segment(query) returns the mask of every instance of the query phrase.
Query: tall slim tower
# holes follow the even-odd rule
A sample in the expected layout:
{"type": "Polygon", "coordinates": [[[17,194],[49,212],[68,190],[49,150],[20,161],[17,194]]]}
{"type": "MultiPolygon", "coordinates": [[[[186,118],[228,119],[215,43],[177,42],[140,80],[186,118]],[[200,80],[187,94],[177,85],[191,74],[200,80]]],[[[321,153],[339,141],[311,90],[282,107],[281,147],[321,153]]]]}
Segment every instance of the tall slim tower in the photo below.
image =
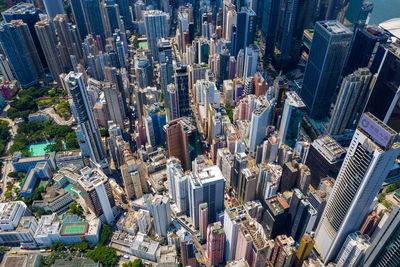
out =
{"type": "Polygon", "coordinates": [[[85,18],[82,0],[70,0],[70,3],[72,11],[73,16],[78,29],[79,34],[81,38],[82,39],[83,39],[87,36],[88,32],[88,26],[86,21],[85,18]]]}
{"type": "Polygon", "coordinates": [[[371,79],[371,74],[368,68],[361,68],[343,79],[337,100],[333,111],[328,129],[329,135],[338,135],[343,133],[345,129],[353,128],[352,126],[357,124],[360,116],[364,109],[367,100],[368,94],[369,83],[371,79]]]}
{"type": "Polygon", "coordinates": [[[246,47],[254,42],[255,33],[256,29],[256,14],[251,8],[247,8],[243,7],[241,11],[237,13],[237,19],[236,38],[233,51],[233,55],[237,55],[238,51],[241,49],[245,49],[246,47]]]}
{"type": "Polygon", "coordinates": [[[296,92],[292,91],[288,91],[290,92],[286,92],[286,98],[281,119],[280,127],[279,132],[279,138],[281,142],[293,148],[299,136],[300,127],[305,110],[305,106],[303,102],[296,92]]]}
{"type": "Polygon", "coordinates": [[[167,13],[157,10],[153,10],[144,12],[144,20],[146,31],[146,35],[149,49],[150,49],[154,58],[158,61],[158,57],[157,44],[159,39],[164,38],[168,38],[168,28],[167,17],[168,17],[167,13]]]}
{"type": "Polygon", "coordinates": [[[0,26],[0,42],[3,50],[19,82],[23,88],[26,88],[37,83],[37,78],[34,72],[33,67],[29,60],[28,54],[23,44],[22,38],[18,32],[17,28],[13,25],[8,23],[0,26]]]}
{"type": "Polygon", "coordinates": [[[260,143],[261,143],[265,136],[266,127],[270,123],[273,106],[271,103],[265,103],[267,104],[262,104],[257,106],[253,112],[252,114],[251,121],[249,141],[249,151],[254,153],[257,147],[260,143]]]}
{"type": "Polygon", "coordinates": [[[155,232],[158,236],[167,237],[167,230],[171,221],[170,206],[170,202],[168,197],[159,195],[158,196],[157,194],[151,203],[151,209],[152,215],[154,219],[155,232]]]}
{"type": "Polygon", "coordinates": [[[81,0],[82,8],[87,27],[89,33],[93,34],[95,38],[98,34],[99,35],[103,43],[105,42],[105,30],[102,16],[103,12],[101,12],[100,4],[99,0],[81,0]]]}
{"type": "MultiPolygon", "coordinates": [[[[13,25],[14,25],[18,31],[27,53],[30,62],[32,66],[36,76],[38,79],[42,79],[45,75],[45,73],[43,67],[41,63],[40,58],[28,26],[21,20],[14,20],[9,23],[13,25]]],[[[16,38],[18,37],[13,37],[16,38]]]]}
{"type": "Polygon", "coordinates": [[[187,68],[187,66],[181,66],[176,68],[175,77],[174,75],[175,81],[175,86],[177,94],[178,104],[178,117],[190,116],[190,109],[189,88],[189,78],[187,68]]]}
{"type": "Polygon", "coordinates": [[[104,150],[97,124],[94,118],[92,107],[89,99],[86,87],[84,81],[82,73],[70,72],[65,78],[65,82],[68,87],[73,100],[73,108],[75,111],[74,115],[77,117],[75,119],[80,126],[83,133],[85,140],[90,152],[90,157],[92,161],[98,163],[102,163],[105,158],[104,150]]]}
{"type": "Polygon", "coordinates": [[[60,55],[57,49],[57,43],[58,43],[54,29],[51,25],[49,21],[40,21],[35,24],[35,28],[41,44],[51,75],[54,80],[59,81],[59,76],[63,71],[60,55]]]}
{"type": "Polygon", "coordinates": [[[224,258],[223,256],[224,254],[224,243],[225,237],[224,230],[222,227],[221,222],[217,222],[209,225],[207,231],[207,255],[210,261],[211,265],[215,265],[223,262],[224,258]]]}
{"type": "MultiPolygon", "coordinates": [[[[400,45],[391,42],[390,44],[380,45],[376,54],[383,54],[383,57],[378,66],[379,67],[376,76],[371,83],[371,92],[365,111],[371,113],[379,119],[386,123],[397,131],[400,131],[398,124],[400,116],[400,111],[398,107],[398,102],[400,98],[400,70],[399,72],[400,64],[400,56],[398,52],[400,48],[400,45]]],[[[374,59],[373,65],[375,61],[379,61],[380,58],[374,59]]]]}
{"type": "Polygon", "coordinates": [[[316,246],[320,253],[323,260],[326,264],[334,260],[346,239],[349,234],[358,230],[361,226],[363,219],[369,214],[371,204],[379,191],[384,180],[387,175],[400,151],[400,144],[394,141],[397,137],[397,133],[379,120],[370,113],[364,113],[361,118],[352,140],[348,151],[339,173],[316,232],[316,246]]]}
{"type": "Polygon", "coordinates": [[[311,118],[318,119],[326,117],[328,115],[336,88],[342,69],[346,55],[353,33],[339,22],[335,21],[321,21],[316,23],[310,51],[303,80],[303,85],[299,92],[300,96],[306,105],[308,114],[311,118]]]}

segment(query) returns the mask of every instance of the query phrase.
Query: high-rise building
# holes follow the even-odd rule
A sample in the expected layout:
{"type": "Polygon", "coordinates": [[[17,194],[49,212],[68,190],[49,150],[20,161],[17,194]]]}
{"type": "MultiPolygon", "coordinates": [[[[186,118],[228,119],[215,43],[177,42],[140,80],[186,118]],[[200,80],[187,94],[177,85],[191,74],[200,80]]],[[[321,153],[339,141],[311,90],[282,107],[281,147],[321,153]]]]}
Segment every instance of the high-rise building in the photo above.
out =
{"type": "Polygon", "coordinates": [[[304,234],[300,241],[298,249],[296,253],[295,264],[294,266],[297,267],[301,267],[303,264],[304,260],[308,258],[312,251],[315,242],[310,235],[306,234],[304,234]]]}
{"type": "Polygon", "coordinates": [[[343,69],[342,76],[346,76],[352,73],[358,69],[368,67],[370,64],[372,55],[376,52],[377,47],[381,44],[386,43],[389,37],[385,33],[383,29],[376,26],[369,25],[363,28],[359,28],[355,31],[353,39],[351,43],[347,57],[345,66],[343,69]]]}
{"type": "Polygon", "coordinates": [[[360,229],[361,234],[370,236],[371,237],[379,223],[382,217],[378,215],[378,213],[374,211],[370,213],[364,221],[364,222],[361,228],[360,229]]]}
{"type": "Polygon", "coordinates": [[[153,56],[155,60],[158,60],[158,52],[157,45],[158,41],[162,38],[168,38],[168,14],[158,10],[144,11],[144,20],[146,32],[148,46],[151,51],[153,56]]]}
{"type": "Polygon", "coordinates": [[[65,14],[65,12],[63,2],[62,0],[43,0],[43,1],[45,8],[47,14],[51,21],[52,20],[53,20],[56,15],[59,14],[65,14]]]}
{"type": "Polygon", "coordinates": [[[260,52],[260,48],[255,44],[251,44],[245,48],[245,57],[243,74],[244,80],[248,77],[254,76],[257,70],[258,58],[260,52]]]}
{"type": "Polygon", "coordinates": [[[21,2],[10,8],[2,13],[3,18],[5,22],[9,23],[13,20],[21,20],[27,24],[40,59],[41,63],[44,68],[47,67],[47,64],[39,39],[35,30],[35,24],[40,20],[39,16],[40,10],[35,8],[33,4],[21,2]]]}
{"type": "Polygon", "coordinates": [[[186,214],[189,209],[187,184],[188,182],[188,176],[184,174],[183,170],[181,166],[181,162],[176,157],[172,157],[167,160],[167,178],[169,195],[174,201],[180,213],[186,214]]]}
{"type": "Polygon", "coordinates": [[[87,27],[89,33],[93,34],[94,37],[100,36],[100,37],[102,44],[104,44],[106,36],[105,35],[105,29],[102,16],[103,12],[101,10],[100,5],[100,1],[98,0],[81,0],[81,3],[83,12],[87,27]]]}
{"type": "Polygon", "coordinates": [[[225,207],[224,216],[224,221],[223,225],[225,233],[226,242],[225,243],[225,261],[227,262],[231,260],[235,259],[237,245],[237,241],[239,230],[242,226],[242,223],[247,220],[246,212],[243,206],[236,207],[230,207],[232,208],[225,207]]]}
{"type": "Polygon", "coordinates": [[[243,203],[247,203],[249,201],[255,200],[256,196],[256,192],[258,180],[258,170],[255,166],[251,168],[246,168],[241,170],[238,188],[238,190],[236,191],[238,199],[243,203]]]}
{"type": "Polygon", "coordinates": [[[163,127],[165,132],[167,149],[168,149],[168,158],[173,156],[179,159],[182,164],[182,166],[185,171],[191,169],[192,161],[196,158],[197,154],[197,130],[189,118],[184,117],[171,121],[163,127]]]}
{"type": "Polygon", "coordinates": [[[28,27],[26,23],[25,23],[21,20],[14,20],[9,23],[16,27],[18,31],[25,48],[27,52],[28,57],[37,78],[37,79],[41,79],[44,78],[45,74],[43,67],[41,63],[39,55],[28,27]]]}
{"type": "Polygon", "coordinates": [[[347,266],[352,267],[358,266],[370,244],[368,235],[367,237],[358,232],[356,232],[348,235],[336,259],[336,266],[343,267],[347,266]]]}
{"type": "MultiPolygon", "coordinates": [[[[385,54],[380,62],[378,71],[374,80],[371,84],[371,92],[365,111],[371,113],[379,119],[391,126],[394,130],[398,131],[400,130],[398,124],[400,111],[398,107],[397,107],[400,96],[400,92],[398,89],[400,85],[400,71],[397,70],[400,68],[400,57],[398,53],[399,45],[394,43],[390,43],[392,44],[380,45],[377,53],[385,54]]],[[[375,59],[373,63],[375,64],[375,59]]]]}
{"type": "Polygon", "coordinates": [[[156,195],[153,199],[150,205],[151,209],[151,212],[154,219],[154,222],[155,232],[158,236],[163,237],[167,237],[167,230],[171,222],[170,205],[170,201],[168,197],[159,195],[156,195]]]}
{"type": "Polygon", "coordinates": [[[125,114],[123,107],[123,100],[121,94],[117,89],[116,85],[108,82],[103,85],[103,89],[106,102],[108,110],[108,114],[110,115],[110,119],[115,123],[122,129],[124,128],[124,124],[125,114]]]}
{"type": "Polygon", "coordinates": [[[271,59],[274,53],[275,44],[277,33],[279,20],[280,8],[281,1],[270,0],[266,0],[264,3],[262,13],[262,24],[261,29],[264,37],[265,45],[265,56],[271,59]]]}
{"type": "Polygon", "coordinates": [[[72,69],[73,65],[74,65],[72,61],[71,56],[75,56],[78,61],[83,57],[81,49],[80,39],[75,29],[74,31],[68,23],[68,19],[67,15],[63,14],[58,14],[53,20],[55,28],[59,41],[58,48],[60,55],[61,60],[65,69],[72,69]]]}
{"type": "Polygon", "coordinates": [[[286,98],[281,119],[280,127],[279,132],[279,138],[281,142],[293,148],[298,138],[300,128],[304,113],[306,107],[301,99],[297,94],[297,93],[293,91],[288,91],[290,92],[286,92],[286,98]]]}
{"type": "Polygon", "coordinates": [[[86,21],[82,2],[84,0],[70,0],[70,3],[72,11],[76,26],[77,26],[80,37],[82,40],[87,36],[88,32],[88,26],[86,21]]]}
{"type": "Polygon", "coordinates": [[[131,11],[130,2],[129,0],[116,0],[116,4],[117,3],[119,8],[119,12],[122,17],[122,20],[126,29],[131,29],[133,20],[131,11]]]}
{"type": "Polygon", "coordinates": [[[274,245],[273,241],[268,239],[261,224],[251,218],[250,220],[244,221],[239,231],[237,239],[237,246],[235,259],[244,258],[248,262],[249,266],[265,266],[266,260],[270,258],[274,245]]]}
{"type": "Polygon", "coordinates": [[[325,135],[313,141],[308,152],[307,156],[305,160],[305,164],[309,167],[311,174],[311,184],[314,188],[318,188],[321,178],[328,177],[336,177],[339,172],[341,166],[345,155],[346,151],[336,140],[329,136],[325,135]]]}
{"type": "Polygon", "coordinates": [[[190,116],[190,111],[189,86],[189,80],[188,75],[187,66],[181,65],[175,69],[174,79],[175,81],[175,86],[178,98],[178,117],[190,116]]]}
{"type": "Polygon", "coordinates": [[[345,25],[354,29],[365,26],[367,24],[368,24],[371,12],[373,11],[374,5],[372,2],[368,1],[360,0],[356,0],[358,1],[350,1],[348,2],[346,7],[344,8],[345,14],[339,14],[338,16],[343,23],[345,25]],[[340,17],[344,17],[343,19],[340,17]]]}
{"type": "Polygon", "coordinates": [[[316,23],[312,42],[303,80],[302,88],[299,91],[299,95],[306,105],[307,111],[310,117],[316,119],[324,118],[328,115],[333,98],[336,91],[336,87],[341,73],[348,48],[352,37],[352,32],[344,26],[339,21],[321,21],[316,23]]]}
{"type": "MultiPolygon", "coordinates": [[[[310,234],[313,230],[318,214],[318,213],[315,209],[311,204],[307,198],[302,198],[296,206],[296,211],[291,221],[291,229],[290,234],[298,243],[304,234],[310,234]]],[[[292,199],[289,207],[292,209],[292,199]]]]}
{"type": "Polygon", "coordinates": [[[263,221],[263,225],[265,228],[265,232],[268,238],[274,238],[278,235],[283,233],[286,229],[287,218],[289,207],[289,205],[282,196],[273,196],[273,197],[266,199],[266,209],[264,215],[263,221]]]}
{"type": "Polygon", "coordinates": [[[203,169],[199,172],[191,174],[188,187],[189,193],[189,200],[190,216],[192,220],[194,226],[197,230],[199,227],[199,205],[202,203],[208,203],[208,223],[213,223],[216,219],[216,214],[220,212],[224,209],[224,196],[225,180],[218,166],[212,166],[203,169]]]}
{"type": "Polygon", "coordinates": [[[87,205],[94,213],[97,217],[104,216],[105,220],[108,224],[112,225],[114,221],[114,216],[113,207],[115,206],[115,202],[113,194],[112,189],[107,176],[99,169],[91,169],[87,167],[81,170],[82,176],[79,178],[78,183],[80,189],[84,200],[87,205]]]}
{"type": "Polygon", "coordinates": [[[194,242],[189,232],[185,232],[180,242],[180,246],[182,258],[182,262],[183,266],[188,266],[197,267],[198,265],[196,258],[196,250],[194,242]]]}
{"type": "Polygon", "coordinates": [[[274,249],[271,257],[270,264],[277,267],[291,266],[294,264],[295,260],[296,251],[295,242],[292,237],[284,235],[280,235],[275,238],[274,247],[274,249]]]}
{"type": "Polygon", "coordinates": [[[40,43],[45,57],[51,74],[54,80],[59,81],[59,76],[63,71],[60,55],[57,49],[57,43],[58,43],[54,29],[53,25],[51,25],[49,21],[40,21],[35,24],[35,29],[39,38],[40,43]]]}
{"type": "Polygon", "coordinates": [[[214,223],[209,225],[207,231],[207,257],[209,258],[211,266],[212,265],[221,264],[224,260],[224,243],[225,237],[224,230],[222,227],[221,222],[216,222],[214,223]]]}
{"type": "Polygon", "coordinates": [[[347,236],[351,233],[360,229],[363,220],[370,211],[371,204],[376,196],[382,184],[400,151],[400,144],[395,142],[398,133],[369,113],[364,113],[361,118],[352,140],[344,162],[341,168],[316,232],[316,246],[320,252],[322,259],[326,264],[335,259],[347,236]]]}
{"type": "Polygon", "coordinates": [[[143,197],[143,189],[141,180],[140,175],[144,175],[140,173],[140,166],[134,159],[130,159],[125,162],[120,168],[121,174],[123,180],[125,192],[127,196],[128,200],[129,199],[137,198],[136,199],[143,197]]]}
{"type": "Polygon", "coordinates": [[[245,49],[246,47],[254,42],[254,40],[256,29],[256,13],[250,8],[242,7],[241,11],[237,13],[236,32],[235,42],[233,45],[233,55],[237,55],[240,49],[245,49]]]}
{"type": "Polygon", "coordinates": [[[274,107],[272,102],[266,102],[268,103],[258,105],[252,113],[249,140],[249,152],[254,153],[257,147],[261,143],[265,136],[266,127],[270,124],[272,112],[274,107]]]}
{"type": "Polygon", "coordinates": [[[19,33],[17,27],[8,23],[0,26],[0,42],[3,50],[7,58],[10,65],[14,72],[16,77],[23,88],[26,88],[33,85],[37,83],[37,78],[35,74],[33,66],[30,62],[28,54],[25,48],[23,43],[22,38],[19,33]]]}
{"type": "Polygon", "coordinates": [[[136,77],[138,84],[139,88],[145,88],[153,85],[153,68],[152,68],[150,60],[146,57],[142,56],[136,56],[134,57],[135,61],[135,67],[136,77]]]}
{"type": "Polygon", "coordinates": [[[399,243],[400,237],[400,208],[397,206],[393,206],[391,212],[389,216],[378,233],[373,239],[371,244],[368,250],[366,251],[363,266],[369,267],[378,266],[376,267],[393,266],[400,266],[400,247],[399,243]]]}
{"type": "Polygon", "coordinates": [[[113,1],[106,1],[103,3],[101,8],[104,10],[105,16],[104,23],[106,32],[108,36],[112,35],[115,31],[115,30],[123,28],[122,27],[120,17],[120,10],[118,4],[117,4],[113,1]]]}
{"type": "Polygon", "coordinates": [[[207,229],[209,224],[208,223],[208,205],[206,202],[199,204],[199,225],[200,239],[203,241],[207,239],[207,229]]]}
{"type": "Polygon", "coordinates": [[[368,96],[369,83],[371,79],[371,74],[368,68],[362,68],[347,76],[343,79],[337,100],[336,101],[334,109],[332,113],[328,129],[329,135],[339,135],[343,133],[345,129],[353,129],[353,126],[356,126],[365,106],[368,96]]]}
{"type": "Polygon", "coordinates": [[[233,30],[229,27],[231,27],[231,25],[229,22],[229,15],[230,13],[232,17],[233,16],[232,12],[235,12],[236,14],[235,6],[232,2],[231,0],[224,0],[223,3],[223,36],[226,37],[229,32],[229,31],[233,30]]]}
{"type": "MultiPolygon", "coordinates": [[[[15,78],[10,65],[8,61],[4,55],[2,54],[0,54],[0,71],[5,79],[8,81],[12,81],[16,79],[15,78]]],[[[0,38],[0,42],[1,44],[1,40],[0,38]]]]}
{"type": "Polygon", "coordinates": [[[90,152],[90,157],[92,161],[98,163],[102,163],[105,157],[103,145],[101,141],[99,130],[96,122],[93,115],[93,111],[90,102],[84,81],[82,73],[70,72],[65,78],[65,82],[68,87],[70,93],[72,97],[73,103],[73,107],[75,119],[79,125],[83,134],[85,140],[85,144],[88,148],[90,152]]]}
{"type": "Polygon", "coordinates": [[[290,1],[286,0],[281,2],[281,5],[276,34],[274,58],[275,63],[277,63],[279,69],[287,70],[296,66],[300,55],[304,29],[308,27],[310,23],[312,9],[315,7],[312,1],[302,0],[296,0],[290,1]]]}

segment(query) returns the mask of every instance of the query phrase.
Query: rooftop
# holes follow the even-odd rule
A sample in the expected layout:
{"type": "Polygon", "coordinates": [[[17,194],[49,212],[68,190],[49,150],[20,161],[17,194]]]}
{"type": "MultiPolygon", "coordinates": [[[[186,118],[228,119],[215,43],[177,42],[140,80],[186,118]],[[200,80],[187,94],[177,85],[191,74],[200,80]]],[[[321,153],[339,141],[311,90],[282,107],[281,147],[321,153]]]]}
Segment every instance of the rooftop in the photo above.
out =
{"type": "Polygon", "coordinates": [[[278,196],[274,196],[276,197],[273,197],[266,199],[267,204],[274,213],[275,217],[276,216],[285,212],[285,210],[289,208],[289,206],[288,204],[283,197],[278,196]]]}
{"type": "Polygon", "coordinates": [[[350,30],[337,20],[330,20],[328,21],[323,21],[317,22],[321,25],[329,32],[336,35],[337,34],[352,34],[352,31],[350,30]]]}

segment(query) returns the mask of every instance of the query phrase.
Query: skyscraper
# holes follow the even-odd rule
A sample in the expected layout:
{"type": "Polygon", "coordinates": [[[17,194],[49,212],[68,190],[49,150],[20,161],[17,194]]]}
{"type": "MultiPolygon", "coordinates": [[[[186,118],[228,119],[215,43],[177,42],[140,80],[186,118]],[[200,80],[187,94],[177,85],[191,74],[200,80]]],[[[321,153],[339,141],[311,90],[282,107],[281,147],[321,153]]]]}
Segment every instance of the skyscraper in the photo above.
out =
{"type": "Polygon", "coordinates": [[[197,230],[199,227],[199,205],[202,203],[208,203],[208,223],[215,222],[216,218],[216,214],[220,212],[224,209],[224,196],[225,180],[218,166],[211,166],[190,175],[188,188],[189,192],[189,202],[190,216],[194,226],[197,230]]]}
{"type": "Polygon", "coordinates": [[[354,267],[359,266],[359,264],[364,255],[364,252],[368,249],[369,245],[369,237],[365,236],[358,232],[356,232],[348,235],[336,259],[337,267],[354,267]]]}
{"type": "Polygon", "coordinates": [[[390,215],[378,233],[373,239],[371,244],[369,248],[365,254],[364,266],[369,267],[400,266],[400,257],[398,257],[400,250],[399,239],[400,241],[400,208],[395,205],[392,208],[390,215]]]}
{"type": "Polygon", "coordinates": [[[40,20],[39,16],[40,10],[36,9],[33,4],[27,3],[19,3],[12,7],[2,13],[3,19],[8,23],[14,20],[21,20],[27,24],[40,59],[41,63],[44,68],[47,67],[47,64],[39,39],[35,30],[35,24],[40,20]]]}
{"type": "Polygon", "coordinates": [[[281,5],[277,30],[275,48],[274,59],[280,69],[286,70],[296,66],[300,55],[304,29],[309,26],[311,16],[314,6],[313,1],[309,0],[282,0],[281,5]]]}
{"type": "Polygon", "coordinates": [[[65,78],[65,82],[67,85],[73,101],[73,105],[72,109],[76,112],[73,112],[75,119],[81,128],[85,140],[90,152],[90,157],[92,161],[98,163],[102,163],[105,157],[104,152],[103,144],[102,144],[98,127],[93,115],[93,111],[90,102],[84,81],[82,73],[70,72],[65,78]]]}
{"type": "Polygon", "coordinates": [[[376,26],[370,25],[363,28],[359,28],[355,31],[349,50],[346,60],[345,66],[343,70],[342,76],[347,76],[355,71],[359,68],[369,67],[370,63],[371,57],[377,48],[379,44],[383,44],[387,42],[388,36],[384,32],[384,30],[376,26]]]}
{"type": "Polygon", "coordinates": [[[271,0],[266,0],[263,7],[262,14],[262,27],[261,27],[264,38],[265,44],[265,56],[268,58],[272,58],[274,51],[276,37],[278,28],[280,9],[280,5],[281,1],[271,0]]]}
{"type": "MultiPolygon", "coordinates": [[[[0,54],[0,71],[5,79],[8,81],[16,80],[10,66],[9,62],[3,54],[0,54]]],[[[1,44],[1,40],[0,38],[0,42],[1,44]]]]}
{"type": "Polygon", "coordinates": [[[197,154],[197,130],[189,118],[185,117],[182,117],[175,120],[169,122],[163,127],[165,132],[167,149],[168,149],[168,158],[173,156],[179,159],[182,164],[183,170],[190,170],[192,165],[192,161],[196,158],[197,154]]]}
{"type": "Polygon", "coordinates": [[[119,12],[122,17],[123,22],[126,29],[131,29],[132,27],[133,18],[132,17],[130,7],[130,1],[128,0],[116,0],[116,4],[117,3],[119,8],[119,12]]]}
{"type": "Polygon", "coordinates": [[[152,201],[150,205],[151,207],[151,212],[154,219],[154,222],[155,232],[158,236],[163,237],[167,237],[167,230],[171,221],[170,206],[170,202],[168,197],[159,195],[156,195],[152,201]]]}
{"type": "Polygon", "coordinates": [[[245,49],[246,47],[254,42],[255,33],[256,29],[256,13],[250,8],[243,7],[241,11],[237,13],[236,34],[236,39],[234,44],[233,55],[237,55],[238,51],[241,49],[245,49]]]}
{"type": "Polygon", "coordinates": [[[99,0],[81,0],[82,8],[87,27],[89,33],[93,34],[94,37],[100,36],[102,43],[106,42],[105,41],[105,29],[102,16],[103,12],[101,12],[99,0]]]}
{"type": "Polygon", "coordinates": [[[122,97],[120,93],[117,89],[115,84],[108,82],[104,84],[103,89],[109,114],[110,115],[110,119],[115,123],[122,129],[124,128],[125,113],[123,107],[123,101],[122,97]]]}
{"type": "Polygon", "coordinates": [[[188,176],[184,174],[180,161],[176,157],[172,157],[167,160],[167,173],[168,191],[170,196],[175,202],[180,213],[186,214],[188,210],[188,193],[187,188],[188,176]]]}
{"type": "Polygon", "coordinates": [[[266,104],[261,104],[256,107],[252,114],[251,121],[249,140],[249,152],[254,153],[258,145],[261,143],[265,136],[266,127],[270,123],[273,106],[272,103],[264,103],[266,104]]]}
{"type": "Polygon", "coordinates": [[[288,91],[290,92],[286,92],[286,98],[281,119],[280,127],[279,132],[279,138],[281,142],[293,148],[298,138],[299,132],[305,109],[305,106],[303,102],[296,92],[292,91],[288,91]]]}
{"type": "Polygon", "coordinates": [[[246,216],[246,212],[242,206],[237,206],[239,207],[235,207],[229,208],[225,207],[224,216],[224,229],[226,240],[224,247],[225,247],[225,261],[229,261],[235,259],[237,245],[237,241],[239,230],[241,227],[243,222],[247,220],[246,216]]]}
{"type": "Polygon", "coordinates": [[[168,38],[168,25],[167,20],[168,14],[158,10],[153,10],[149,11],[144,11],[144,21],[146,30],[146,34],[148,46],[151,51],[153,56],[155,60],[158,60],[158,53],[157,44],[159,39],[164,38],[168,38]]]}
{"type": "Polygon", "coordinates": [[[70,3],[74,19],[77,26],[80,37],[82,40],[87,36],[88,32],[88,26],[86,21],[85,18],[82,0],[70,0],[70,3]]]}
{"type": "Polygon", "coordinates": [[[343,133],[345,129],[352,129],[357,123],[364,109],[367,100],[368,94],[369,83],[371,79],[371,74],[368,68],[361,68],[344,78],[342,82],[338,97],[337,98],[334,109],[332,113],[328,129],[329,135],[338,135],[343,133]]]}
{"type": "Polygon", "coordinates": [[[187,68],[188,67],[183,65],[176,68],[174,77],[175,81],[175,86],[177,94],[178,104],[178,117],[190,116],[190,109],[189,88],[189,81],[187,68]]]}
{"type": "Polygon", "coordinates": [[[398,102],[400,97],[400,92],[398,89],[400,86],[400,71],[398,71],[400,67],[400,57],[398,53],[399,45],[392,42],[391,44],[381,45],[378,49],[377,55],[380,49],[384,55],[378,68],[377,76],[371,84],[371,92],[365,111],[371,113],[379,119],[391,126],[394,130],[398,131],[400,130],[398,123],[400,120],[400,111],[398,106],[398,102]]]}
{"type": "Polygon", "coordinates": [[[245,48],[245,57],[243,75],[244,79],[248,78],[246,77],[254,76],[257,70],[258,58],[260,52],[260,48],[255,44],[251,44],[245,48]]]}
{"type": "Polygon", "coordinates": [[[32,64],[30,63],[28,55],[16,26],[9,24],[5,24],[0,26],[0,42],[3,50],[19,82],[23,88],[26,88],[33,85],[37,83],[37,78],[34,72],[32,64]]]}
{"type": "Polygon", "coordinates": [[[115,202],[113,194],[112,189],[107,176],[99,169],[94,169],[86,168],[82,170],[82,175],[77,182],[82,194],[84,200],[87,205],[94,213],[97,217],[104,216],[106,222],[110,225],[112,225],[114,221],[113,207],[115,206],[115,202]]]}
{"type": "Polygon", "coordinates": [[[224,258],[223,256],[224,254],[224,243],[225,237],[224,230],[220,222],[216,222],[214,223],[209,225],[207,231],[207,255],[210,261],[210,265],[215,265],[223,262],[224,258]]]}
{"type": "Polygon", "coordinates": [[[59,52],[57,50],[57,43],[58,43],[54,29],[51,25],[49,21],[40,21],[35,24],[35,28],[46,59],[51,75],[54,80],[59,81],[59,76],[63,71],[62,65],[59,52]]]}
{"type": "Polygon", "coordinates": [[[303,85],[299,92],[301,98],[305,103],[309,117],[316,119],[324,118],[328,115],[335,91],[343,66],[348,47],[350,43],[352,35],[351,31],[337,21],[321,21],[316,23],[312,42],[303,80],[303,85]]]}
{"type": "Polygon", "coordinates": [[[25,23],[21,20],[14,20],[9,23],[16,27],[17,30],[26,50],[28,57],[37,78],[38,79],[43,79],[45,75],[45,73],[42,65],[40,59],[38,52],[34,43],[33,40],[32,36],[26,23],[25,23]]]}
{"type": "Polygon", "coordinates": [[[363,220],[370,211],[370,206],[374,199],[400,151],[400,144],[394,142],[397,137],[397,133],[379,120],[370,113],[364,113],[361,118],[352,140],[344,162],[341,168],[316,232],[316,246],[320,252],[322,259],[326,264],[334,260],[348,235],[349,234],[359,229],[363,220]]]}
{"type": "Polygon", "coordinates": [[[65,14],[65,12],[63,2],[62,0],[43,0],[43,1],[46,11],[47,14],[51,21],[52,20],[53,20],[56,15],[59,14],[65,14]]]}
{"type": "Polygon", "coordinates": [[[295,264],[294,266],[297,267],[301,267],[303,264],[304,260],[308,258],[311,253],[312,252],[315,241],[311,238],[311,236],[307,234],[304,234],[299,244],[299,245],[298,249],[296,253],[295,264]]]}

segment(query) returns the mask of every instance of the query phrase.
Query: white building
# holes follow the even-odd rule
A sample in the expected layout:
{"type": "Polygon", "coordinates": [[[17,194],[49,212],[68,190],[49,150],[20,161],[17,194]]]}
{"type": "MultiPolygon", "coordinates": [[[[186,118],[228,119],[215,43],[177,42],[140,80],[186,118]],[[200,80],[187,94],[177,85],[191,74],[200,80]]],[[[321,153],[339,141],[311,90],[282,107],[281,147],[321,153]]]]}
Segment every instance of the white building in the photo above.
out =
{"type": "Polygon", "coordinates": [[[154,221],[155,231],[157,235],[163,237],[167,237],[167,230],[171,221],[170,206],[170,202],[168,197],[165,197],[160,195],[156,195],[150,205],[151,211],[154,221]]]}
{"type": "Polygon", "coordinates": [[[137,217],[137,222],[139,230],[142,233],[147,234],[151,228],[151,221],[150,212],[147,210],[140,209],[138,212],[137,217]]]}
{"type": "Polygon", "coordinates": [[[249,149],[250,153],[254,153],[257,147],[262,141],[264,139],[267,125],[269,125],[271,118],[273,105],[269,103],[267,102],[268,103],[258,105],[252,113],[250,130],[249,145],[249,149]]]}
{"type": "Polygon", "coordinates": [[[363,236],[360,232],[357,232],[349,234],[338,255],[336,261],[336,267],[354,267],[359,266],[360,261],[363,256],[365,251],[369,248],[370,244],[368,235],[363,236]]]}
{"type": "Polygon", "coordinates": [[[395,142],[398,133],[369,113],[364,113],[361,118],[352,140],[346,156],[338,175],[336,181],[317,229],[315,238],[316,242],[315,244],[321,254],[323,261],[327,264],[336,258],[339,251],[349,234],[357,231],[360,227],[364,219],[370,211],[373,202],[394,162],[400,151],[400,144],[395,142]]]}

